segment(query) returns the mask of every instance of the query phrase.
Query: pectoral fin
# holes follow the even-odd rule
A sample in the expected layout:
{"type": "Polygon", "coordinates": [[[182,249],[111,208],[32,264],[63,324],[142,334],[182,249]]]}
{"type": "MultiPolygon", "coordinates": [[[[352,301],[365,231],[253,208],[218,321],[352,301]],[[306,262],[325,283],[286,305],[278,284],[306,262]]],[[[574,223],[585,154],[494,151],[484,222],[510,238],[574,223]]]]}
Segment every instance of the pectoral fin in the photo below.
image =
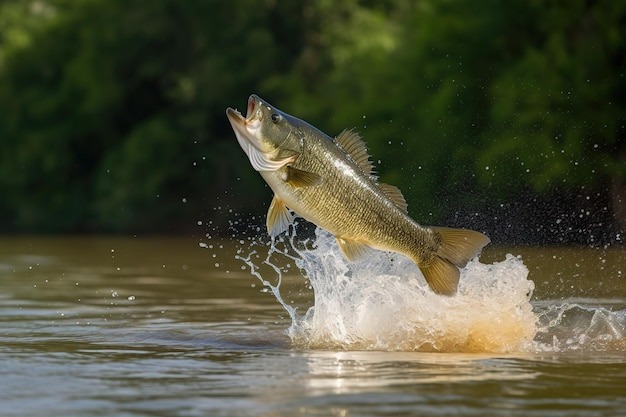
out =
{"type": "Polygon", "coordinates": [[[318,185],[322,178],[317,174],[301,170],[289,166],[286,168],[285,181],[291,185],[295,187],[305,187],[318,185]]]}
{"type": "Polygon", "coordinates": [[[341,250],[346,258],[350,261],[355,261],[361,258],[367,254],[371,249],[367,244],[355,240],[337,237],[337,241],[341,250]]]}
{"type": "Polygon", "coordinates": [[[274,238],[288,229],[289,225],[293,223],[294,216],[291,212],[285,205],[283,201],[275,195],[270,205],[267,216],[266,223],[268,232],[271,237],[274,238]]]}

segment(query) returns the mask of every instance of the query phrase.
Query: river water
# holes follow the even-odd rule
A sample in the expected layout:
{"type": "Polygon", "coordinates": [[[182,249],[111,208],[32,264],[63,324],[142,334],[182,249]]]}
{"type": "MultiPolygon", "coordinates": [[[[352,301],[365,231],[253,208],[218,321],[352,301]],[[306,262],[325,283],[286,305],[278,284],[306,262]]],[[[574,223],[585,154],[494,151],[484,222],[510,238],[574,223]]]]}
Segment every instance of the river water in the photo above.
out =
{"type": "Polygon", "coordinates": [[[0,237],[0,416],[404,416],[626,416],[626,250],[622,247],[592,248],[488,248],[462,272],[460,292],[452,298],[435,296],[425,288],[414,267],[403,258],[378,252],[356,264],[346,264],[331,239],[319,231],[315,242],[279,242],[274,246],[248,238],[223,241],[199,237],[163,238],[64,237],[0,237]]]}

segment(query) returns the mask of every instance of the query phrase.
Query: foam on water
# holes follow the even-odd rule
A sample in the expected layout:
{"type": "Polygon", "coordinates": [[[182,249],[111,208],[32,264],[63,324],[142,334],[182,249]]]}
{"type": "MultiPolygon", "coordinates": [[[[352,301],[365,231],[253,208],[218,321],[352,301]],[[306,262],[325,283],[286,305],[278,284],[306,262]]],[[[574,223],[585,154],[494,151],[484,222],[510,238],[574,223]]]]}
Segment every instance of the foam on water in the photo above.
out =
{"type": "Polygon", "coordinates": [[[315,232],[315,240],[298,244],[291,235],[280,244],[271,243],[267,257],[260,262],[271,267],[278,277],[277,283],[272,284],[263,277],[251,254],[246,258],[240,257],[290,314],[291,324],[287,332],[295,347],[326,349],[462,352],[536,352],[572,350],[588,347],[598,341],[621,344],[626,338],[626,311],[612,311],[602,307],[583,306],[579,303],[531,302],[534,283],[528,279],[528,270],[521,259],[509,254],[505,260],[488,265],[474,259],[462,270],[458,293],[452,297],[436,295],[428,287],[417,267],[402,255],[372,250],[367,258],[357,262],[348,262],[339,249],[333,236],[318,228],[315,232]],[[278,266],[273,256],[277,254],[293,261],[308,280],[314,294],[314,304],[302,314],[282,298],[281,281],[287,268],[278,266]],[[566,317],[576,323],[564,323],[566,317]]]}
{"type": "Polygon", "coordinates": [[[622,353],[626,352],[626,309],[623,309],[623,300],[605,300],[572,298],[564,301],[546,300],[534,303],[539,325],[535,345],[537,351],[550,351],[609,352],[622,353]]]}

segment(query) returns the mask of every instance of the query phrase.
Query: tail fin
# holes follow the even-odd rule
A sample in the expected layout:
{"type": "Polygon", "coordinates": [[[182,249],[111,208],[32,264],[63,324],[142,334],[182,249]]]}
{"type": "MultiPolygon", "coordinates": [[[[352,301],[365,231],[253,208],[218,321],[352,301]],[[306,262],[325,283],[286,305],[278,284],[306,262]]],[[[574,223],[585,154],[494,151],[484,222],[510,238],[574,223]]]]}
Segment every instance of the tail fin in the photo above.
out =
{"type": "Polygon", "coordinates": [[[420,266],[420,269],[431,289],[438,294],[450,296],[456,293],[460,275],[459,269],[448,261],[437,256],[429,266],[420,266]]]}
{"type": "Polygon", "coordinates": [[[430,265],[419,267],[432,290],[436,293],[444,295],[453,295],[457,290],[460,273],[458,268],[462,268],[475,256],[480,252],[482,248],[490,242],[490,239],[482,233],[471,230],[440,227],[432,227],[432,229],[440,235],[442,242],[434,260],[430,265]]]}

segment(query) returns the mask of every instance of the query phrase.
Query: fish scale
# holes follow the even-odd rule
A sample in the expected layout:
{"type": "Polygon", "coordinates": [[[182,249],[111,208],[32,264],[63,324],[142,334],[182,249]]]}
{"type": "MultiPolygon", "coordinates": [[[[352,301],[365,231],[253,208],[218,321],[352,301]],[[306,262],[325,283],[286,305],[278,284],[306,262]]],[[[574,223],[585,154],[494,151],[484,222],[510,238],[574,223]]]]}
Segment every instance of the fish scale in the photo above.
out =
{"type": "Polygon", "coordinates": [[[286,231],[293,220],[291,211],[333,234],[345,256],[350,260],[356,260],[372,249],[391,251],[407,256],[418,266],[432,290],[439,294],[452,295],[457,291],[460,269],[490,241],[483,233],[470,230],[422,226],[407,215],[405,199],[396,187],[379,183],[373,175],[373,169],[365,144],[357,133],[348,129],[333,139],[308,123],[279,110],[253,94],[248,101],[246,118],[231,108],[227,109],[227,115],[239,143],[248,156],[254,169],[258,171],[274,192],[267,219],[268,232],[274,236],[286,231]]]}

